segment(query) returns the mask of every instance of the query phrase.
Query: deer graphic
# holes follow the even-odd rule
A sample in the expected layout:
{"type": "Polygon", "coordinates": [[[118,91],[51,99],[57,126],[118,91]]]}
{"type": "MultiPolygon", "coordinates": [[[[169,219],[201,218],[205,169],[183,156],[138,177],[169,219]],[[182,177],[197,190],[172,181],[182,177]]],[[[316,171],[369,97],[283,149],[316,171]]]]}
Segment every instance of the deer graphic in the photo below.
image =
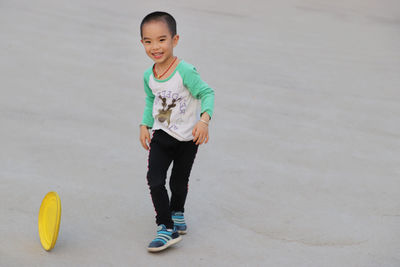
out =
{"type": "Polygon", "coordinates": [[[176,105],[176,102],[181,100],[181,98],[176,99],[172,99],[172,103],[168,105],[167,104],[167,99],[163,97],[159,96],[162,102],[162,106],[163,108],[158,110],[159,112],[159,114],[154,117],[157,118],[159,122],[163,123],[163,122],[167,121],[169,127],[171,114],[172,112],[172,107],[173,109],[176,105]]]}

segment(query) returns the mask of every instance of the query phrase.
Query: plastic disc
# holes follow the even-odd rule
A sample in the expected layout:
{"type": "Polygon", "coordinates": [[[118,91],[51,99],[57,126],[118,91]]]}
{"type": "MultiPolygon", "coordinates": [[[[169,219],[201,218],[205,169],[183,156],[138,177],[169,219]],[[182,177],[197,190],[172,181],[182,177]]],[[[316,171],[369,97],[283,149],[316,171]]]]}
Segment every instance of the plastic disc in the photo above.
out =
{"type": "Polygon", "coordinates": [[[47,193],[42,202],[40,207],[39,214],[38,223],[39,235],[42,246],[47,252],[54,248],[57,240],[59,230],[61,215],[61,201],[58,194],[54,192],[47,193]]]}

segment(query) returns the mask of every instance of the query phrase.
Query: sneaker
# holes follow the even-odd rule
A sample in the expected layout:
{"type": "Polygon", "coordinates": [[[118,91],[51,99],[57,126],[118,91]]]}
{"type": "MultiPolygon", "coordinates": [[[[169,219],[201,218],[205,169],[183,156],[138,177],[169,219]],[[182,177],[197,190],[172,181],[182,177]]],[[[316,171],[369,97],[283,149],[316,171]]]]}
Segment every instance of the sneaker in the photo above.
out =
{"type": "Polygon", "coordinates": [[[177,231],[175,227],[171,230],[167,230],[166,226],[162,224],[158,226],[157,231],[157,235],[155,239],[149,244],[148,249],[149,252],[156,252],[161,251],[178,242],[182,240],[182,238],[177,231]]]}
{"type": "Polygon", "coordinates": [[[175,226],[179,234],[186,234],[187,231],[187,227],[184,218],[184,213],[182,212],[172,212],[172,219],[174,223],[174,228],[175,226]]]}

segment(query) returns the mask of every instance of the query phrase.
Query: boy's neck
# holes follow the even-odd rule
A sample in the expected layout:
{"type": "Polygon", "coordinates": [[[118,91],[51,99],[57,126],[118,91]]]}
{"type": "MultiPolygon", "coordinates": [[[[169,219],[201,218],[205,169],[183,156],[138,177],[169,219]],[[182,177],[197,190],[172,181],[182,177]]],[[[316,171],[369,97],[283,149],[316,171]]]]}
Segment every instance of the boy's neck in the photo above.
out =
{"type": "Polygon", "coordinates": [[[169,66],[173,61],[175,58],[175,56],[171,56],[170,58],[162,63],[155,63],[155,68],[156,66],[157,70],[161,70],[165,69],[164,70],[169,67],[169,66]]]}
{"type": "Polygon", "coordinates": [[[158,75],[157,79],[164,79],[169,76],[173,72],[180,61],[177,57],[173,56],[169,59],[170,60],[164,62],[163,64],[157,63],[154,64],[154,69],[156,73],[153,73],[158,75]],[[165,70],[169,69],[168,70],[168,71],[165,70]]]}

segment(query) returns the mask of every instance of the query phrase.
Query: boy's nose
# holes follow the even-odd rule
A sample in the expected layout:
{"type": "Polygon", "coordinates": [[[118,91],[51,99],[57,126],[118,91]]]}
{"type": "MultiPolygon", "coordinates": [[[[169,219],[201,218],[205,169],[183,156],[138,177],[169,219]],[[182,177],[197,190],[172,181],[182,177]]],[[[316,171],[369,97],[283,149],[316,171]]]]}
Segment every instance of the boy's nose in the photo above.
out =
{"type": "Polygon", "coordinates": [[[154,42],[154,43],[151,44],[151,49],[153,50],[158,48],[160,46],[158,44],[154,42]]]}
{"type": "Polygon", "coordinates": [[[154,43],[153,45],[153,49],[155,49],[155,50],[160,48],[160,47],[159,43],[154,43]]]}

